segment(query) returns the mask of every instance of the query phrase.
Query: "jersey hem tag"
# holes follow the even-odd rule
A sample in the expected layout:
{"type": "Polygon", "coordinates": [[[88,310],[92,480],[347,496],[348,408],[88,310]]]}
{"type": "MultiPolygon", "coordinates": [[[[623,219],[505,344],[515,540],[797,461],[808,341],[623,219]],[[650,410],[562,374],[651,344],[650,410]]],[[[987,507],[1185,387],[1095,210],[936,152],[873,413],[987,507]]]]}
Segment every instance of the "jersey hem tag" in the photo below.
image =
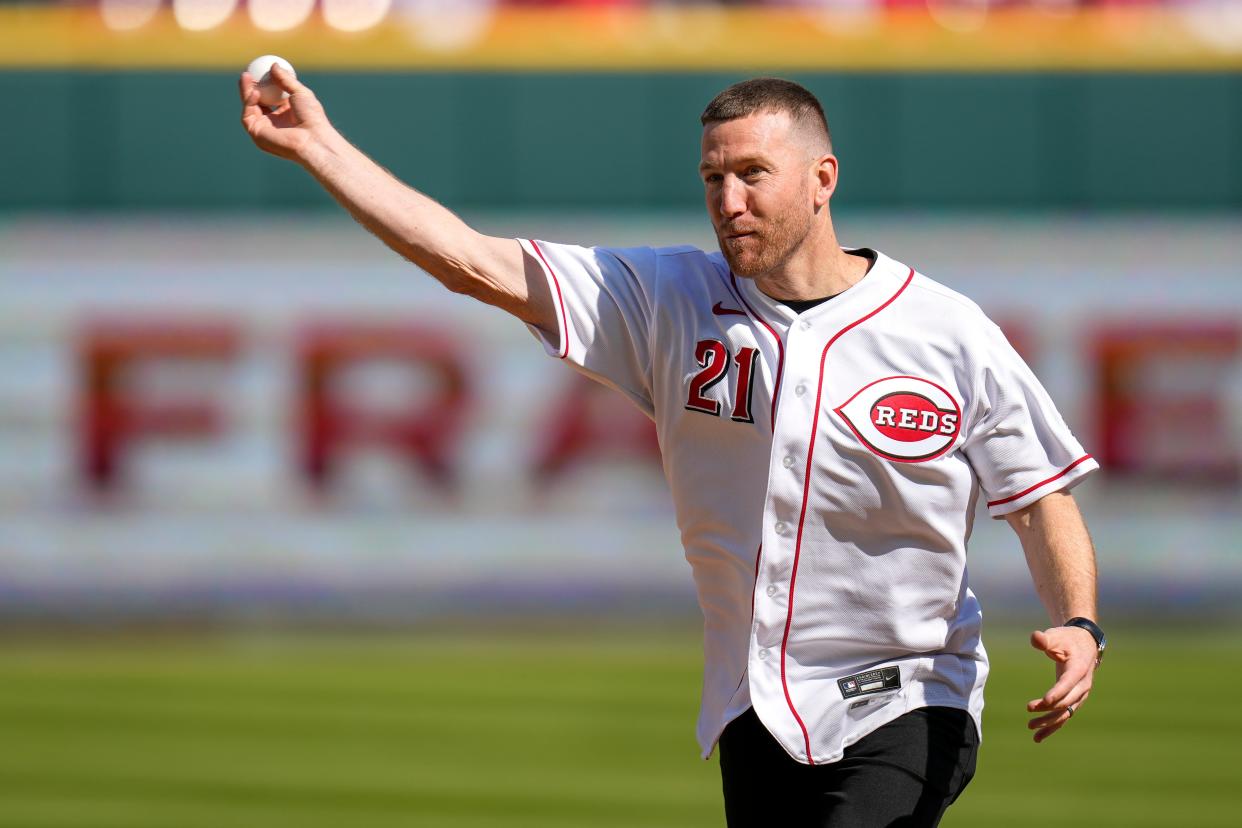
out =
{"type": "Polygon", "coordinates": [[[878,693],[900,688],[901,684],[900,671],[897,666],[889,666],[856,674],[838,679],[837,684],[844,699],[878,693]]]}

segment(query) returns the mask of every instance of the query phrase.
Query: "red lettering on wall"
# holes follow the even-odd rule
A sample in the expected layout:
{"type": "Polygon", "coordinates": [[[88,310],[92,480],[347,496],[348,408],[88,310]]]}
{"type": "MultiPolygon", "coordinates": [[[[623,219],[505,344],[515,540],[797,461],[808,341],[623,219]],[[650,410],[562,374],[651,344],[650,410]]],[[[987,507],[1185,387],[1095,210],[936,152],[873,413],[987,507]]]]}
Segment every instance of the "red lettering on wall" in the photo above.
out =
{"type": "Polygon", "coordinates": [[[545,425],[540,436],[533,469],[535,480],[542,485],[548,485],[573,466],[591,459],[617,455],[634,456],[655,461],[654,466],[659,469],[660,455],[654,424],[617,392],[575,374],[568,381],[562,394],[552,404],[543,420],[545,425]]]}
{"type": "Polygon", "coordinates": [[[1232,321],[1112,325],[1096,329],[1092,349],[1098,399],[1096,409],[1099,444],[1097,455],[1106,472],[1133,477],[1225,483],[1237,482],[1239,470],[1238,447],[1230,440],[1227,405],[1221,391],[1236,366],[1242,344],[1242,324],[1232,321]]]}
{"type": "Polygon", "coordinates": [[[200,438],[217,433],[222,425],[223,415],[198,387],[193,394],[180,389],[171,398],[134,379],[143,368],[227,363],[237,354],[241,336],[230,322],[206,320],[111,320],[90,321],[79,333],[77,350],[81,379],[78,387],[79,469],[86,484],[99,492],[116,486],[122,476],[124,455],[137,439],[155,437],[200,438]]]}
{"type": "Polygon", "coordinates": [[[1028,366],[1035,368],[1035,361],[1039,355],[1037,338],[1031,326],[1030,321],[1012,314],[1005,314],[992,317],[1002,331],[1009,343],[1028,366]]]}
{"type": "Polygon", "coordinates": [[[445,331],[423,325],[382,324],[359,322],[313,323],[301,331],[297,344],[301,438],[300,460],[304,476],[317,489],[329,485],[341,455],[352,447],[377,445],[395,451],[421,469],[439,487],[450,490],[455,484],[453,461],[472,401],[462,346],[445,331]],[[420,374],[429,379],[422,392],[396,407],[371,405],[342,388],[349,373],[377,363],[402,365],[413,376],[420,374]]]}

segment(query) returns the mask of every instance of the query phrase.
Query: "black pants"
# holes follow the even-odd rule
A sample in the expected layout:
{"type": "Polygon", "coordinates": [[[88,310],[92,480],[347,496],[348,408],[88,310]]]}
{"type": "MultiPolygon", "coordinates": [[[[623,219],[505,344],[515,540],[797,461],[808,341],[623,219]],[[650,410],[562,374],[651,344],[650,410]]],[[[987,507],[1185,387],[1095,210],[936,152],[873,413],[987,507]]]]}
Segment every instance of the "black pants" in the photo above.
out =
{"type": "Polygon", "coordinates": [[[720,761],[728,828],[919,828],[937,825],[946,808],[955,800],[974,775],[979,740],[973,720],[966,711],[945,707],[918,708],[879,728],[845,750],[843,758],[835,763],[810,766],[795,761],[770,735],[752,708],[727,726],[719,741],[720,761]]]}

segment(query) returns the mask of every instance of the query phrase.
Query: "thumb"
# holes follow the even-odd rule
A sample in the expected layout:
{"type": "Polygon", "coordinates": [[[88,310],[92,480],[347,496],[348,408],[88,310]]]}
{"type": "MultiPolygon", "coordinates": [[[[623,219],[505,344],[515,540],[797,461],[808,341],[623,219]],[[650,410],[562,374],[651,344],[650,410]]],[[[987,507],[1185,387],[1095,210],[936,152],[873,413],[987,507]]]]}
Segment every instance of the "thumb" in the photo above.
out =
{"type": "Polygon", "coordinates": [[[1031,636],[1031,643],[1034,648],[1040,650],[1049,658],[1059,663],[1064,663],[1069,660],[1072,650],[1066,647],[1064,636],[1060,635],[1061,630],[1055,629],[1033,632],[1031,636]]]}
{"type": "Polygon", "coordinates": [[[291,95],[298,94],[305,94],[310,92],[309,88],[300,82],[292,71],[286,69],[279,64],[272,64],[270,71],[270,75],[283,90],[291,95]]]}

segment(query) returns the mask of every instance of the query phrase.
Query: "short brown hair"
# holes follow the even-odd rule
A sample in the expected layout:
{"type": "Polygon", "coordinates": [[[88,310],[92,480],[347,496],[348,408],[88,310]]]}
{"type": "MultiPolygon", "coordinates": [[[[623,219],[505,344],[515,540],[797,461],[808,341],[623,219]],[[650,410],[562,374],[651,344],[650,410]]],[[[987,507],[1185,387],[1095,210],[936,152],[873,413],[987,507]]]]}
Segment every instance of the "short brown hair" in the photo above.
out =
{"type": "Polygon", "coordinates": [[[714,97],[700,116],[700,120],[703,125],[728,121],[749,116],[759,112],[787,112],[794,123],[817,131],[821,130],[831,152],[831,135],[823,108],[814,94],[801,85],[789,80],[772,77],[759,77],[733,84],[714,97]]]}

